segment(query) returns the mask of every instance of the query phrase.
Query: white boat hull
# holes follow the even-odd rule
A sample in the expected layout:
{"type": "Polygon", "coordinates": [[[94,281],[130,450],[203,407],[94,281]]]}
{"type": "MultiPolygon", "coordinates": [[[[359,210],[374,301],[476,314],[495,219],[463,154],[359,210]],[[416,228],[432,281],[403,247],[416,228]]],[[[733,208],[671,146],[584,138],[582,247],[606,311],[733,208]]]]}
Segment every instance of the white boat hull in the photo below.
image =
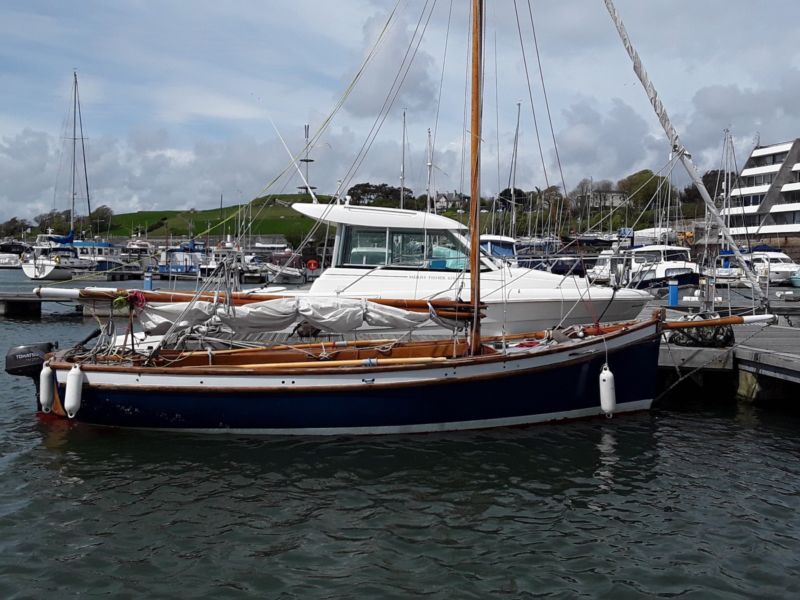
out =
{"type": "Polygon", "coordinates": [[[29,279],[36,280],[49,280],[62,281],[72,279],[72,270],[67,267],[50,260],[38,260],[34,262],[26,262],[22,264],[22,269],[24,273],[29,279]]]}

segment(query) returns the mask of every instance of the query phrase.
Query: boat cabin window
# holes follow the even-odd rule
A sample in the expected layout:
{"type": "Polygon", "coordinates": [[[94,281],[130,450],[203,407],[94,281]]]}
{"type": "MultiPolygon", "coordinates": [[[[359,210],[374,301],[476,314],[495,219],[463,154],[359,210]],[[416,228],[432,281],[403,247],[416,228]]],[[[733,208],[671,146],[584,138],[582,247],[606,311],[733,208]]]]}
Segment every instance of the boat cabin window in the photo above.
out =
{"type": "Polygon", "coordinates": [[[344,234],[340,265],[349,267],[364,266],[368,267],[405,268],[432,270],[463,270],[467,265],[468,256],[462,242],[449,232],[402,229],[383,229],[348,227],[344,234]]]}
{"type": "Polygon", "coordinates": [[[661,253],[657,251],[649,251],[645,252],[638,252],[634,254],[634,262],[638,264],[650,264],[660,262],[661,258],[661,253]]]}
{"type": "Polygon", "coordinates": [[[665,250],[665,261],[690,261],[690,257],[688,251],[680,250],[665,250]]]}

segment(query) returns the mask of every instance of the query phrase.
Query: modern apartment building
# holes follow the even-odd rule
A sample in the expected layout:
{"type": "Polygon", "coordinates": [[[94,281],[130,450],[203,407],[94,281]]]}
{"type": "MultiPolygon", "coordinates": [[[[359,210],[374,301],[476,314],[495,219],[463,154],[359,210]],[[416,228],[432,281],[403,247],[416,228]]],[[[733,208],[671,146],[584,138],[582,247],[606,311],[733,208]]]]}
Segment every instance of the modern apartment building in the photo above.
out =
{"type": "Polygon", "coordinates": [[[800,138],[790,142],[754,148],[745,164],[735,188],[731,190],[730,206],[720,212],[730,224],[731,235],[741,238],[746,237],[751,240],[774,240],[779,244],[787,242],[789,238],[800,238],[800,138]]]}

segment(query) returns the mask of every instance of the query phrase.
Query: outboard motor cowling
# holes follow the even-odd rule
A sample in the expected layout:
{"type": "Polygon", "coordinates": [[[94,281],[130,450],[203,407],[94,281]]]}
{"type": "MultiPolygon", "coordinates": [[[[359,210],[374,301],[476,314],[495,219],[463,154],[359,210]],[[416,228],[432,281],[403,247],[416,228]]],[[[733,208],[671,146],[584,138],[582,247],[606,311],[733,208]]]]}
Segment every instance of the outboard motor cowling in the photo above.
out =
{"type": "Polygon", "coordinates": [[[17,346],[9,349],[6,356],[5,370],[9,375],[24,376],[28,376],[34,379],[38,383],[41,370],[45,359],[45,355],[53,351],[56,345],[51,342],[44,342],[42,343],[32,344],[17,346]]]}

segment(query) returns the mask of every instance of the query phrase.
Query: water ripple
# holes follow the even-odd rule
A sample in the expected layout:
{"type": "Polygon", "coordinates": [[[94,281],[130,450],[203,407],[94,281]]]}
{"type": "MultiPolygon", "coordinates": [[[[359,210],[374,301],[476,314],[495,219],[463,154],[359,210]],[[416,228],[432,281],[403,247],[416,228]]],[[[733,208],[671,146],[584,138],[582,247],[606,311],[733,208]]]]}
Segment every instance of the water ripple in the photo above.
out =
{"type": "MultiPolygon", "coordinates": [[[[0,419],[0,595],[4,597],[79,596],[238,598],[254,595],[279,598],[528,598],[643,598],[666,597],[705,598],[793,597],[799,592],[795,573],[800,565],[800,419],[745,406],[707,410],[663,410],[628,418],[492,432],[335,440],[216,438],[126,432],[38,424],[32,415],[32,392],[26,381],[3,379],[0,419]]],[[[78,324],[62,326],[78,338],[78,324]]]]}

